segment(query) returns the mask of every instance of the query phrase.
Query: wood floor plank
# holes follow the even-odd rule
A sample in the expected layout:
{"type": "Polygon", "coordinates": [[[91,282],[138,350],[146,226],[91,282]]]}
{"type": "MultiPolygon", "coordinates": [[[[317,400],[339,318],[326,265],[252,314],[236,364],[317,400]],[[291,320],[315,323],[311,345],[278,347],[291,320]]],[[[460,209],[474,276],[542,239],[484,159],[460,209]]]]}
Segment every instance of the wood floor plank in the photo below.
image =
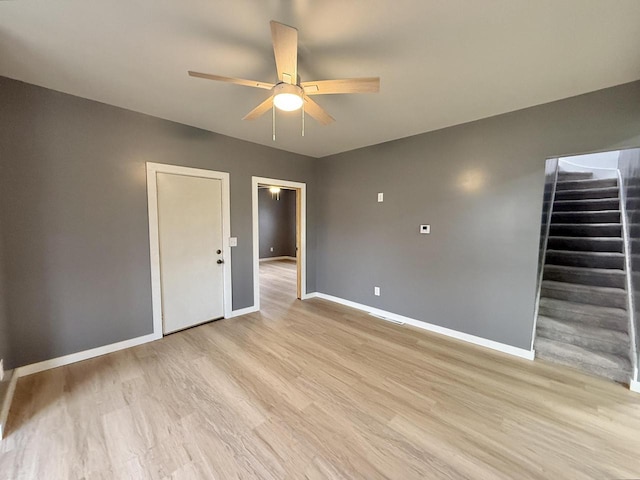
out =
{"type": "Polygon", "coordinates": [[[8,437],[0,443],[0,479],[285,479],[457,479],[640,478],[640,397],[613,383],[541,361],[531,362],[406,326],[399,326],[324,300],[296,301],[295,262],[277,261],[261,263],[262,312],[203,325],[136,347],[19,379],[8,423],[8,437]]]}

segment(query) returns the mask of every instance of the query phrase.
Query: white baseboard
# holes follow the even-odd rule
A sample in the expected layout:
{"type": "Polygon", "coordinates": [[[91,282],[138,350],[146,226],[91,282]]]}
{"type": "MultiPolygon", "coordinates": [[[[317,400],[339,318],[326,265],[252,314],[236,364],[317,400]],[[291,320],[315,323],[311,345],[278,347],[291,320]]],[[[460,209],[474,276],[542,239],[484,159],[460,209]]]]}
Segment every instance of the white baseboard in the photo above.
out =
{"type": "Polygon", "coordinates": [[[123,341],[63,356],[16,368],[14,374],[18,377],[22,377],[50,369],[70,364],[84,360],[100,356],[117,351],[146,343],[162,338],[162,334],[150,334],[123,341]]]}
{"type": "Polygon", "coordinates": [[[318,292],[314,292],[308,295],[308,298],[319,298],[337,303],[370,313],[381,317],[385,317],[393,321],[400,322],[422,329],[495,350],[529,360],[534,360],[534,351],[527,350],[469,334],[421,321],[365,305],[361,304],[337,297],[318,292]]]}
{"type": "Polygon", "coordinates": [[[632,379],[631,381],[630,379],[630,389],[631,391],[636,393],[640,393],[640,381],[637,381],[632,379]]]}
{"type": "Polygon", "coordinates": [[[231,316],[227,318],[232,318],[252,313],[257,312],[259,309],[255,306],[250,306],[252,307],[247,307],[242,309],[234,310],[231,312],[231,316]]]}
{"type": "Polygon", "coordinates": [[[0,406],[0,440],[4,438],[4,435],[6,431],[6,424],[11,404],[14,394],[18,378],[18,372],[14,370],[9,381],[8,387],[1,405],[0,406]]]}
{"type": "Polygon", "coordinates": [[[292,256],[278,256],[276,257],[271,257],[261,258],[260,257],[259,262],[265,262],[281,260],[296,260],[296,257],[292,256]]]}

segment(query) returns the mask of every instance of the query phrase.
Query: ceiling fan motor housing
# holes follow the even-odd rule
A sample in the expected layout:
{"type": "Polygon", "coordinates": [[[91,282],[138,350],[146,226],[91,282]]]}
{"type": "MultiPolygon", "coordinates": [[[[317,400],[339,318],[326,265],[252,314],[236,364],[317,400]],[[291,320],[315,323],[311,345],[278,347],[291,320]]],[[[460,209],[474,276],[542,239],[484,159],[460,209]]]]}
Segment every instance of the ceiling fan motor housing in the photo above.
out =
{"type": "Polygon", "coordinates": [[[304,90],[300,86],[282,82],[277,84],[273,88],[273,92],[274,102],[277,107],[282,110],[289,111],[296,110],[302,106],[304,90]]]}

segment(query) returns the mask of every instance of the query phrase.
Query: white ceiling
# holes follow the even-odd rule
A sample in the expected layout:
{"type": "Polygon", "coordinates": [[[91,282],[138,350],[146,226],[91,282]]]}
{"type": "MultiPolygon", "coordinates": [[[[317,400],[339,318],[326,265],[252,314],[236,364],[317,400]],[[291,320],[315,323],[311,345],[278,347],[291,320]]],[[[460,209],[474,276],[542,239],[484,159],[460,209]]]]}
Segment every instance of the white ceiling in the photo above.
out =
{"type": "Polygon", "coordinates": [[[449,126],[640,79],[640,0],[234,0],[216,1],[134,0],[124,1],[70,0],[0,1],[0,75],[293,152],[319,157],[449,126]],[[275,81],[275,70],[268,21],[273,19],[299,28],[299,73],[302,81],[367,76],[381,76],[381,92],[377,94],[314,97],[337,121],[326,128],[307,118],[305,138],[300,138],[300,114],[278,114],[278,141],[271,141],[271,114],[251,123],[240,119],[268,95],[267,91],[187,77],[187,69],[264,81],[275,81]]]}

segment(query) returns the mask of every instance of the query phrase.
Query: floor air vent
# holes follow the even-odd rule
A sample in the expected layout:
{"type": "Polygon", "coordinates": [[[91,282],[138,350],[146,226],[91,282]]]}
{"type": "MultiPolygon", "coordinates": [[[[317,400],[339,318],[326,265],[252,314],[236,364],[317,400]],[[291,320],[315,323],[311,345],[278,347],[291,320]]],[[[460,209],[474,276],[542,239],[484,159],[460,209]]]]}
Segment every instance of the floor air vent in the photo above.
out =
{"type": "Polygon", "coordinates": [[[380,319],[399,325],[405,325],[405,322],[393,319],[383,316],[370,312],[369,311],[369,315],[373,316],[380,319]]]}

